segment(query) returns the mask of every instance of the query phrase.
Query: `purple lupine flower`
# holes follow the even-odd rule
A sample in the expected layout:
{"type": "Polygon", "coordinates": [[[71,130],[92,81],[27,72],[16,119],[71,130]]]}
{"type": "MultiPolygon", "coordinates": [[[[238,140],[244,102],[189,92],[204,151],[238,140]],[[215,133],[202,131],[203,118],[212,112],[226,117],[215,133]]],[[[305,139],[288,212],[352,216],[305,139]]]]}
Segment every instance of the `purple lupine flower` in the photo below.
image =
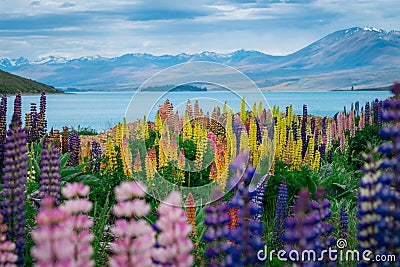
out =
{"type": "Polygon", "coordinates": [[[95,172],[99,172],[100,170],[100,166],[102,154],[100,145],[98,142],[94,141],[93,140],[91,144],[90,159],[91,169],[95,172]]]}
{"type": "Polygon", "coordinates": [[[321,144],[318,149],[320,153],[320,158],[321,162],[322,160],[325,156],[326,149],[326,145],[325,144],[321,144]]]}
{"type": "Polygon", "coordinates": [[[56,205],[59,203],[60,195],[60,169],[59,150],[49,141],[45,141],[43,147],[41,154],[40,169],[41,169],[40,180],[40,186],[39,190],[40,192],[40,196],[43,200],[46,196],[51,196],[56,205]]]}
{"type": "Polygon", "coordinates": [[[292,121],[292,125],[293,137],[294,141],[297,141],[299,137],[298,136],[298,132],[297,125],[295,121],[295,120],[292,121]]]}
{"type": "MultiPolygon", "coordinates": [[[[365,156],[366,163],[361,170],[366,173],[360,182],[358,220],[357,226],[359,231],[358,235],[360,252],[367,250],[372,251],[373,255],[395,255],[396,258],[400,257],[400,226],[398,222],[400,215],[400,166],[399,162],[400,156],[400,152],[398,148],[400,147],[400,128],[399,124],[400,118],[400,100],[398,99],[400,92],[400,84],[396,84],[392,87],[392,91],[395,95],[395,99],[387,99],[383,104],[384,111],[381,119],[389,125],[381,129],[380,136],[385,139],[390,139],[390,141],[385,142],[377,148],[377,151],[384,155],[383,159],[376,163],[374,158],[375,150],[370,154],[365,156]]],[[[362,262],[358,266],[368,266],[369,262],[362,262]]]]}
{"type": "Polygon", "coordinates": [[[340,213],[340,237],[343,238],[347,238],[348,232],[348,218],[349,216],[347,206],[346,204],[342,204],[341,206],[340,213]]]}
{"type": "Polygon", "coordinates": [[[327,126],[326,122],[327,118],[326,115],[324,118],[323,116],[321,128],[322,134],[321,132],[322,136],[322,144],[327,144],[327,126]]]}
{"type": "Polygon", "coordinates": [[[283,243],[283,235],[285,230],[284,225],[284,223],[287,217],[287,210],[288,206],[287,204],[288,192],[286,184],[286,180],[287,179],[283,178],[279,186],[278,197],[276,204],[275,215],[274,227],[273,236],[273,240],[275,247],[280,249],[282,247],[283,243]]]}
{"type": "Polygon", "coordinates": [[[114,189],[116,197],[118,203],[113,207],[113,213],[118,217],[111,229],[116,238],[111,247],[113,254],[109,263],[110,267],[127,266],[153,266],[152,258],[153,250],[155,243],[155,233],[153,229],[145,219],[145,216],[150,212],[151,208],[144,199],[146,187],[139,182],[123,182],[114,189]]]}
{"type": "Polygon", "coordinates": [[[252,201],[257,205],[259,213],[253,216],[253,219],[260,222],[262,217],[263,205],[264,196],[266,188],[267,188],[269,177],[268,175],[264,175],[261,180],[258,182],[256,190],[256,194],[253,196],[252,201]]]}
{"type": "Polygon", "coordinates": [[[7,227],[3,222],[3,216],[0,212],[0,266],[17,267],[16,263],[18,259],[18,256],[14,253],[15,249],[15,243],[8,241],[5,232],[7,231],[7,227]]]}
{"type": "Polygon", "coordinates": [[[208,260],[209,267],[225,266],[225,256],[226,250],[231,246],[227,243],[228,229],[228,223],[230,222],[230,218],[228,215],[229,205],[225,202],[217,204],[223,196],[223,192],[217,188],[212,191],[211,198],[212,204],[208,205],[204,210],[206,214],[204,225],[208,228],[203,235],[203,240],[208,243],[207,248],[205,251],[205,255],[208,260]]]}
{"type": "Polygon", "coordinates": [[[0,194],[2,198],[0,205],[0,210],[4,217],[4,221],[8,228],[7,231],[7,238],[16,244],[16,253],[18,256],[18,264],[23,264],[23,259],[25,240],[25,215],[24,210],[26,197],[25,193],[26,189],[27,169],[28,162],[26,137],[25,130],[19,127],[18,128],[17,116],[14,114],[7,134],[5,146],[4,161],[2,191],[0,194]]]}
{"type": "Polygon", "coordinates": [[[248,166],[244,172],[242,177],[233,177],[232,180],[239,180],[236,193],[229,203],[230,208],[239,208],[238,219],[238,227],[232,230],[229,234],[229,238],[232,242],[231,248],[226,249],[225,266],[257,266],[262,264],[257,257],[257,252],[264,247],[260,237],[263,232],[263,228],[262,223],[253,219],[253,216],[259,213],[259,207],[251,200],[257,190],[250,192],[249,187],[244,184],[249,183],[255,174],[255,170],[252,166],[248,166]]]}
{"type": "Polygon", "coordinates": [[[67,163],[68,166],[76,166],[79,164],[80,144],[80,140],[79,136],[77,132],[72,132],[69,136],[68,147],[68,151],[71,152],[71,155],[67,163]]]}
{"type": "MultiPolygon", "coordinates": [[[[330,235],[334,229],[333,225],[328,222],[332,215],[332,213],[330,209],[331,205],[330,201],[326,197],[326,192],[324,187],[318,187],[315,196],[317,200],[316,201],[312,201],[311,206],[314,216],[317,220],[315,227],[318,233],[319,242],[317,242],[318,246],[318,258],[325,256],[321,254],[323,250],[327,250],[335,244],[335,240],[333,236],[330,235]]],[[[330,262],[331,267],[334,263],[332,262],[327,258],[315,265],[326,266],[327,262],[330,262]]]]}
{"type": "Polygon", "coordinates": [[[16,114],[16,119],[18,123],[18,125],[22,127],[22,97],[20,92],[18,92],[14,100],[14,114],[16,114]]]}
{"type": "Polygon", "coordinates": [[[158,207],[159,218],[155,224],[155,227],[159,233],[158,234],[156,247],[154,253],[154,261],[161,266],[177,266],[188,267],[193,265],[193,257],[190,253],[193,247],[193,243],[189,236],[192,230],[190,224],[188,224],[185,212],[180,206],[182,201],[181,194],[173,190],[167,197],[158,207]]]}
{"type": "MultiPolygon", "coordinates": [[[[318,247],[318,231],[316,227],[315,227],[318,221],[316,214],[311,212],[311,197],[308,189],[302,189],[299,193],[298,198],[293,208],[293,215],[286,218],[285,222],[285,226],[286,230],[283,236],[283,240],[285,244],[285,250],[288,252],[294,250],[296,250],[301,256],[302,254],[304,250],[312,250],[317,251],[318,247]]],[[[295,259],[293,262],[297,264],[301,263],[301,266],[314,266],[314,261],[302,261],[301,257],[299,259],[295,259]]]]}
{"type": "Polygon", "coordinates": [[[371,114],[370,107],[370,103],[368,102],[366,102],[365,107],[365,125],[369,125],[370,123],[370,118],[371,114]]]}
{"type": "Polygon", "coordinates": [[[301,129],[302,147],[302,158],[304,158],[306,153],[308,144],[307,139],[307,124],[308,118],[307,109],[307,105],[303,105],[303,115],[301,121],[301,129]]]}
{"type": "Polygon", "coordinates": [[[3,164],[4,158],[4,148],[6,137],[7,126],[6,124],[7,104],[7,97],[4,95],[3,95],[1,100],[0,109],[0,174],[4,166],[3,164]]]}
{"type": "Polygon", "coordinates": [[[36,266],[74,266],[73,259],[75,252],[73,243],[70,238],[73,235],[71,223],[68,212],[60,207],[54,207],[54,203],[51,197],[47,197],[42,200],[42,205],[36,217],[37,227],[32,232],[32,238],[35,243],[34,247],[32,247],[31,252],[32,257],[36,260],[36,266]]]}
{"type": "Polygon", "coordinates": [[[312,117],[311,120],[310,124],[311,132],[312,136],[315,132],[316,122],[315,117],[312,117]]]}
{"type": "MultiPolygon", "coordinates": [[[[382,202],[377,196],[379,184],[378,177],[379,177],[378,170],[378,164],[375,162],[373,154],[365,154],[364,152],[363,157],[366,162],[362,168],[362,170],[365,174],[360,180],[360,188],[358,194],[357,227],[358,232],[357,237],[359,241],[358,246],[360,253],[364,253],[364,251],[369,250],[376,256],[379,246],[377,241],[378,229],[376,226],[380,222],[381,218],[376,212],[376,208],[382,202]]],[[[368,262],[360,263],[357,266],[370,266],[368,262]]]]}
{"type": "Polygon", "coordinates": [[[355,104],[355,110],[356,116],[359,116],[360,112],[360,110],[359,101],[356,101],[355,104]]]}
{"type": "MultiPolygon", "coordinates": [[[[372,213],[377,219],[376,226],[377,232],[375,236],[376,242],[376,254],[390,254],[400,258],[400,224],[398,223],[400,216],[400,165],[399,161],[400,157],[400,152],[398,148],[400,147],[400,100],[398,100],[400,84],[395,84],[391,91],[396,95],[396,99],[388,99],[383,103],[384,112],[381,119],[389,124],[380,131],[381,138],[391,139],[378,147],[378,151],[385,156],[379,163],[375,163],[378,171],[374,176],[376,182],[374,196],[377,205],[373,207],[372,213]]],[[[364,243],[359,244],[365,249],[364,243]]],[[[373,170],[367,170],[373,174],[373,170]]]]}
{"type": "Polygon", "coordinates": [[[383,101],[380,100],[378,103],[377,114],[377,121],[376,123],[378,126],[382,126],[382,113],[383,105],[383,101]]]}
{"type": "Polygon", "coordinates": [[[40,103],[38,116],[37,121],[37,127],[39,138],[41,138],[44,136],[45,136],[47,129],[46,110],[46,97],[45,92],[42,92],[40,99],[40,103]]]}
{"type": "Polygon", "coordinates": [[[93,224],[93,220],[89,218],[87,214],[92,210],[92,203],[87,198],[89,195],[90,190],[89,186],[79,183],[68,183],[62,190],[63,196],[67,199],[60,208],[68,213],[69,216],[68,221],[71,228],[72,232],[68,238],[73,245],[73,251],[75,252],[71,258],[72,262],[72,266],[86,266],[90,267],[94,266],[94,262],[91,258],[93,254],[93,249],[90,244],[93,240],[93,234],[89,231],[93,224]]]}
{"type": "Polygon", "coordinates": [[[38,123],[38,117],[39,115],[37,111],[36,103],[31,103],[31,107],[30,112],[25,116],[29,117],[29,119],[26,124],[26,129],[28,137],[28,143],[36,142],[39,140],[38,123]]]}
{"type": "Polygon", "coordinates": [[[328,163],[332,163],[332,151],[330,148],[328,151],[328,158],[327,159],[328,163]]]}

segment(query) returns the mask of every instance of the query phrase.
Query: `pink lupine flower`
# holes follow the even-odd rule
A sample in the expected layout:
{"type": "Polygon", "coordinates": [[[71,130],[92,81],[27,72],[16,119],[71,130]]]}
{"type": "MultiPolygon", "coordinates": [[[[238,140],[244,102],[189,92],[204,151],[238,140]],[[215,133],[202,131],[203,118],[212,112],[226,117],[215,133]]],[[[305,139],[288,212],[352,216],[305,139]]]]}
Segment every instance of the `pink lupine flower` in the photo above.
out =
{"type": "Polygon", "coordinates": [[[62,191],[63,194],[67,199],[60,208],[69,214],[69,221],[72,231],[71,235],[68,237],[73,245],[73,254],[72,259],[75,266],[83,266],[87,267],[94,266],[94,262],[91,258],[93,254],[93,249],[90,244],[93,240],[93,234],[89,231],[94,222],[84,213],[88,213],[92,208],[92,203],[87,199],[78,197],[87,197],[89,194],[90,188],[84,184],[78,183],[72,183],[65,186],[62,191]]]}
{"type": "Polygon", "coordinates": [[[161,203],[158,209],[159,214],[159,218],[156,223],[156,227],[159,231],[157,242],[158,248],[155,249],[154,254],[155,262],[161,266],[174,266],[178,267],[192,266],[193,262],[193,257],[190,253],[193,247],[193,244],[189,236],[191,232],[191,227],[187,222],[186,214],[180,206],[182,201],[180,193],[173,191],[167,197],[164,202],[161,203]]]}
{"type": "Polygon", "coordinates": [[[16,263],[18,259],[18,257],[15,253],[15,249],[16,247],[15,243],[6,240],[6,236],[5,232],[7,231],[7,227],[3,222],[3,216],[0,212],[0,266],[17,267],[16,263]]]}
{"type": "Polygon", "coordinates": [[[42,207],[37,216],[36,215],[37,228],[32,231],[32,238],[35,242],[35,246],[31,249],[31,253],[34,259],[36,259],[36,266],[73,266],[74,246],[70,239],[72,232],[72,228],[69,220],[69,216],[68,212],[60,208],[54,206],[54,201],[51,197],[47,197],[42,200],[42,207]]]}
{"type": "Polygon", "coordinates": [[[360,117],[358,125],[358,129],[362,130],[365,126],[365,118],[363,110],[360,112],[360,117]]]}
{"type": "Polygon", "coordinates": [[[126,182],[122,182],[119,186],[115,187],[115,191],[116,199],[119,202],[127,200],[136,197],[142,198],[145,196],[146,192],[146,188],[142,184],[138,183],[126,182]]]}
{"type": "Polygon", "coordinates": [[[62,195],[69,199],[74,198],[76,198],[80,196],[85,197],[89,195],[90,187],[81,183],[68,183],[62,190],[62,195]]]}
{"type": "Polygon", "coordinates": [[[153,229],[143,217],[147,215],[150,211],[150,206],[142,199],[145,195],[146,187],[139,182],[123,182],[114,189],[117,202],[113,209],[113,213],[119,218],[111,228],[111,232],[115,237],[115,241],[111,245],[113,254],[108,265],[112,267],[133,266],[154,266],[152,258],[153,250],[155,243],[155,233],[153,229]]]}

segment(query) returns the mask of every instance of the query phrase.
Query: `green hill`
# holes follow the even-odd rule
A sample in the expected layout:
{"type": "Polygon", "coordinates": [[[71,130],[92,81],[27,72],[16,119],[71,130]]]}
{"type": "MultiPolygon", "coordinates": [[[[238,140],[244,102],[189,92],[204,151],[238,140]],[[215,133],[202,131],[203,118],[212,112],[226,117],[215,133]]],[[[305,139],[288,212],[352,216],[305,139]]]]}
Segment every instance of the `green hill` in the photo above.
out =
{"type": "Polygon", "coordinates": [[[52,86],[50,86],[28,79],[0,70],[0,94],[6,94],[11,95],[16,94],[19,90],[23,94],[32,94],[44,92],[49,93],[63,93],[52,86]]]}

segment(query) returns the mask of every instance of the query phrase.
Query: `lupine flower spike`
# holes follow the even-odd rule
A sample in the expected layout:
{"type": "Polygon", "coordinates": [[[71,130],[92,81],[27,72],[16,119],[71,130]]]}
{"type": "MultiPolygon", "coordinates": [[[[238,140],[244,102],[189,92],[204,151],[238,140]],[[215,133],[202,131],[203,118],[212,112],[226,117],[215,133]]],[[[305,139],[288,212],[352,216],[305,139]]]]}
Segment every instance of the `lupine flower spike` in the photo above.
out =
{"type": "Polygon", "coordinates": [[[58,207],[54,207],[54,202],[51,197],[46,197],[42,202],[41,208],[37,216],[36,215],[37,228],[33,230],[32,235],[35,245],[31,250],[31,254],[36,261],[36,266],[73,266],[74,246],[70,238],[72,234],[72,227],[69,219],[69,215],[67,211],[58,207]]]}
{"type": "MultiPolygon", "coordinates": [[[[286,230],[283,236],[283,238],[285,245],[285,250],[288,252],[295,250],[301,255],[304,250],[312,250],[316,251],[318,249],[317,242],[318,235],[318,231],[315,226],[317,222],[317,218],[310,212],[311,208],[311,197],[308,189],[302,189],[299,193],[298,198],[293,209],[294,215],[286,218],[285,225],[286,230]]],[[[307,261],[304,262],[299,258],[293,261],[298,265],[301,261],[302,266],[313,266],[313,262],[307,261]]]]}
{"type": "Polygon", "coordinates": [[[191,232],[191,226],[187,223],[187,219],[184,212],[180,206],[182,202],[181,194],[173,190],[159,206],[158,210],[159,218],[155,224],[155,227],[159,233],[157,237],[157,246],[154,253],[154,259],[156,263],[156,266],[188,267],[193,265],[193,257],[190,253],[193,247],[193,244],[189,236],[191,232]]]}
{"type": "Polygon", "coordinates": [[[229,233],[229,238],[233,243],[229,249],[227,249],[225,261],[226,261],[226,266],[257,266],[262,264],[257,257],[257,252],[264,246],[260,239],[263,231],[261,223],[253,219],[253,216],[259,213],[259,207],[251,200],[257,191],[255,190],[251,192],[246,184],[252,179],[255,173],[255,169],[249,165],[243,174],[240,178],[238,173],[231,181],[240,181],[237,185],[237,191],[235,195],[229,203],[230,208],[239,208],[238,219],[238,227],[229,233]]]}
{"type": "Polygon", "coordinates": [[[109,263],[110,267],[139,266],[153,266],[152,258],[153,250],[155,243],[155,233],[153,229],[144,218],[150,211],[151,207],[146,203],[144,199],[146,187],[139,182],[123,182],[114,189],[117,202],[113,209],[113,213],[116,215],[117,219],[111,229],[111,233],[115,236],[115,240],[111,247],[113,254],[109,263]]]}
{"type": "Polygon", "coordinates": [[[348,234],[348,210],[346,204],[342,204],[340,211],[340,237],[346,239],[348,234]]]}
{"type": "Polygon", "coordinates": [[[2,200],[0,203],[0,209],[4,218],[4,222],[7,226],[7,238],[16,244],[16,253],[18,256],[18,264],[22,264],[25,247],[25,216],[24,212],[26,196],[25,194],[26,188],[28,158],[27,157],[27,137],[24,129],[20,128],[18,125],[18,117],[14,114],[9,130],[7,132],[5,147],[2,190],[1,194],[2,200]]]}
{"type": "Polygon", "coordinates": [[[203,240],[209,244],[205,252],[205,256],[210,261],[208,262],[210,267],[225,266],[225,254],[226,250],[230,247],[227,242],[228,228],[227,226],[230,220],[230,218],[227,213],[228,213],[228,204],[225,202],[219,203],[224,193],[218,188],[213,190],[211,197],[211,201],[212,203],[205,208],[206,217],[204,223],[207,228],[203,236],[203,240]]]}
{"type": "Polygon", "coordinates": [[[283,235],[285,230],[284,223],[286,219],[287,215],[287,204],[288,192],[286,184],[286,180],[287,179],[283,178],[281,183],[279,186],[278,198],[276,204],[275,214],[274,229],[273,239],[275,247],[277,248],[281,248],[283,244],[283,235]]]}
{"type": "Polygon", "coordinates": [[[59,152],[57,148],[56,149],[52,143],[53,142],[45,141],[41,156],[40,167],[41,165],[40,184],[40,188],[39,188],[42,199],[47,196],[51,196],[57,206],[60,196],[60,169],[59,152]]]}
{"type": "Polygon", "coordinates": [[[75,266],[85,266],[89,267],[94,266],[94,262],[91,258],[93,254],[93,250],[90,244],[93,240],[93,236],[90,231],[93,224],[93,221],[86,214],[92,210],[92,203],[87,198],[89,194],[89,187],[81,183],[69,183],[62,189],[62,193],[66,200],[61,207],[64,210],[69,214],[69,218],[70,226],[73,230],[69,237],[73,246],[73,250],[74,252],[71,258],[75,266]]]}
{"type": "Polygon", "coordinates": [[[7,229],[7,227],[3,222],[3,215],[0,214],[0,266],[17,267],[16,263],[18,259],[18,257],[14,252],[16,247],[14,242],[8,241],[5,233],[7,229]]]}

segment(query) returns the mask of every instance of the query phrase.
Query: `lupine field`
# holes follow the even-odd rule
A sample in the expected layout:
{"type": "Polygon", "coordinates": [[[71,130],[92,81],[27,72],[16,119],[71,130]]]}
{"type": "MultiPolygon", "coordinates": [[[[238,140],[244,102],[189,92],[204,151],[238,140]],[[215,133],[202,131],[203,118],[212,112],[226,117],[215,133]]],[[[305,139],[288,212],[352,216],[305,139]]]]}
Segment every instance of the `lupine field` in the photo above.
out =
{"type": "Polygon", "coordinates": [[[267,108],[256,102],[248,109],[243,98],[240,112],[226,106],[216,107],[211,114],[203,112],[198,103],[188,101],[184,114],[179,114],[168,100],[160,107],[154,120],[144,118],[131,123],[124,120],[104,135],[85,135],[69,129],[48,129],[46,118],[46,97],[43,93],[37,106],[34,102],[29,113],[21,114],[23,97],[17,94],[11,123],[7,126],[7,98],[3,95],[0,106],[0,168],[1,172],[0,233],[0,266],[130,266],[134,267],[163,266],[400,266],[400,83],[392,86],[393,97],[383,101],[357,102],[330,117],[311,116],[304,105],[302,114],[294,114],[292,106],[267,108]],[[316,259],[301,257],[311,251],[315,252],[316,259]],[[327,250],[335,250],[333,258],[327,250]]]}

